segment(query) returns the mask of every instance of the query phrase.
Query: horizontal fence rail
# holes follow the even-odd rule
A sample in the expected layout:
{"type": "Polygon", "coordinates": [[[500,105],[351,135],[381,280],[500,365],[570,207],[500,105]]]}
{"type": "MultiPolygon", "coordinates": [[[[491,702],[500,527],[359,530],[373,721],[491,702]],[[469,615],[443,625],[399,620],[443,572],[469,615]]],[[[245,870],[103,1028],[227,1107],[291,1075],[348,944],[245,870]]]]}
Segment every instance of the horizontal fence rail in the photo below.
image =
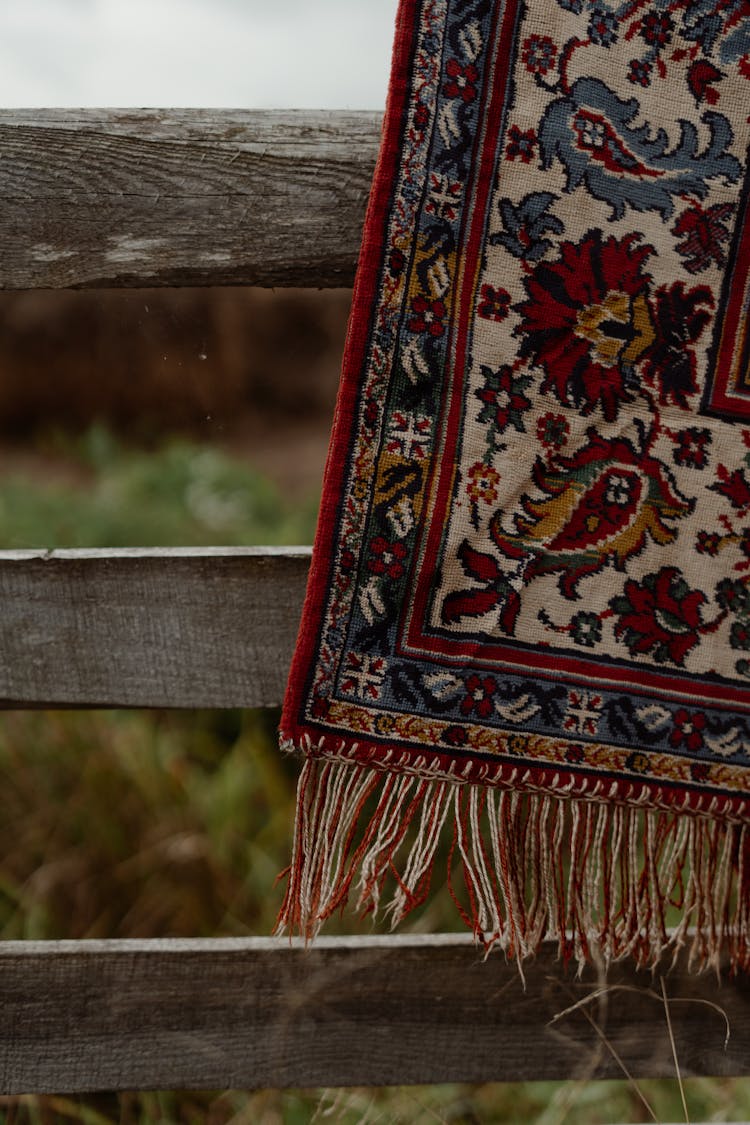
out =
{"type": "Polygon", "coordinates": [[[202,110],[4,110],[0,111],[0,244],[0,289],[145,286],[235,285],[336,287],[351,284],[360,243],[362,223],[378,146],[381,115],[369,112],[202,110]]]}
{"type": "Polygon", "coordinates": [[[154,707],[254,707],[281,703],[299,623],[310,556],[308,548],[211,548],[203,549],[0,551],[0,706],[154,707]]]}
{"type": "MultiPolygon", "coordinates": [[[[495,954],[484,960],[469,938],[440,935],[432,937],[320,939],[310,951],[284,940],[254,939],[36,943],[10,942],[0,945],[0,1090],[5,1093],[62,1092],[162,1088],[229,1088],[400,1084],[623,1077],[621,1064],[638,1077],[674,1077],[675,1069],[659,979],[622,965],[609,970],[606,994],[560,1016],[595,991],[598,984],[590,972],[582,981],[562,971],[552,948],[546,948],[527,970],[525,989],[516,967],[495,954]]],[[[746,979],[718,984],[712,974],[696,978],[679,965],[664,981],[681,1075],[730,1075],[746,1072],[750,1048],[750,1009],[746,979]]]]}

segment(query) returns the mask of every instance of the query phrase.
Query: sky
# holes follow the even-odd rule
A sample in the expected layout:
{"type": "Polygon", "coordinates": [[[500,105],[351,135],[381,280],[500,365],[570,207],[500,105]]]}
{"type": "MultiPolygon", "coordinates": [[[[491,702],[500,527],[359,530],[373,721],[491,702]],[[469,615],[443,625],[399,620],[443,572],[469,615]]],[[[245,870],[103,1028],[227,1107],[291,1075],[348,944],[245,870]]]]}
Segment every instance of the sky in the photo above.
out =
{"type": "Polygon", "coordinates": [[[397,0],[0,0],[0,106],[7,108],[32,107],[278,107],[380,109],[384,107],[397,0]]]}

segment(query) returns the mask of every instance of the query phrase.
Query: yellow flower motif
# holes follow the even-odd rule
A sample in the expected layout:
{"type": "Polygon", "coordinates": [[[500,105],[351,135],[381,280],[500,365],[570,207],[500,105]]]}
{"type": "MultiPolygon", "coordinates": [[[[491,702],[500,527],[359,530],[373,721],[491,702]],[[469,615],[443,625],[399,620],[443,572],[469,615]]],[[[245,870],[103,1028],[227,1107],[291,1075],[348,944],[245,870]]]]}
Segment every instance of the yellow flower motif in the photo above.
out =
{"type": "Polygon", "coordinates": [[[500,477],[499,473],[491,466],[486,465],[481,462],[476,462],[469,471],[466,490],[471,500],[477,503],[482,502],[490,504],[497,500],[500,477]]]}

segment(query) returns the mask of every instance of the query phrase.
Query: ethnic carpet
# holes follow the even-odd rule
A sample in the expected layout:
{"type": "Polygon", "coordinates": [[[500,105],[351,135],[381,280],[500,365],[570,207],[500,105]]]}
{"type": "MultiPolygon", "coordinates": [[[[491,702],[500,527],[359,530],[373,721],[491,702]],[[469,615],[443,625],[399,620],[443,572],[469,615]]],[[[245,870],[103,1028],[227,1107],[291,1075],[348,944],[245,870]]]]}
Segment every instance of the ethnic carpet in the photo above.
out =
{"type": "Polygon", "coordinates": [[[367,217],[308,593],[282,721],[282,745],[304,751],[293,857],[280,925],[310,935],[351,897],[365,911],[384,906],[394,923],[427,899],[440,838],[447,838],[456,903],[480,941],[521,959],[553,935],[565,959],[633,957],[647,965],[687,942],[695,964],[750,968],[750,177],[750,0],[401,0],[384,134],[367,217]]]}

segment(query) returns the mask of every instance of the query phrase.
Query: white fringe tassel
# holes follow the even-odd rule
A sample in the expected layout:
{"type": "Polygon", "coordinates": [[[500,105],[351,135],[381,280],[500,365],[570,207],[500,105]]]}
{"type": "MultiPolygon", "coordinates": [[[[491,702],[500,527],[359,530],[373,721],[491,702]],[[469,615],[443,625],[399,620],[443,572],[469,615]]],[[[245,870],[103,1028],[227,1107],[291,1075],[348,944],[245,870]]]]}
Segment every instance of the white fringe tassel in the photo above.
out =
{"type": "Polygon", "coordinates": [[[582,964],[594,957],[607,963],[627,956],[648,967],[686,947],[691,966],[718,969],[721,962],[736,970],[750,967],[750,868],[746,825],[696,814],[595,801],[578,796],[513,791],[377,770],[362,764],[309,756],[305,763],[299,785],[294,852],[278,928],[314,937],[325,920],[353,898],[358,911],[377,912],[387,888],[391,894],[383,907],[393,927],[427,898],[437,847],[446,834],[452,839],[448,867],[462,871],[465,892],[452,895],[467,924],[487,949],[497,946],[518,961],[534,955],[543,940],[554,938],[564,960],[582,964]]]}

